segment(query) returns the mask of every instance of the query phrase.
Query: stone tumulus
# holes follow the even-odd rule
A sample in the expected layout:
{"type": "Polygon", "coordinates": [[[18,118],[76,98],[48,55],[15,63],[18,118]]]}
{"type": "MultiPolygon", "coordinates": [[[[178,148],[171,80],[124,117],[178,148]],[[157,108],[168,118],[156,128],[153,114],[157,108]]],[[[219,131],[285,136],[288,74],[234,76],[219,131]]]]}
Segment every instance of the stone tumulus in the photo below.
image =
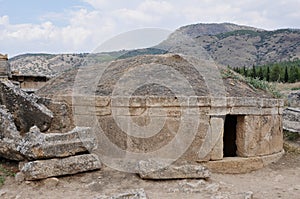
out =
{"type": "MultiPolygon", "coordinates": [[[[100,150],[100,160],[103,153],[110,142],[123,153],[112,153],[116,162],[136,173],[147,173],[147,178],[152,177],[159,180],[158,174],[163,178],[179,178],[166,173],[171,173],[174,168],[187,168],[186,165],[204,165],[214,172],[236,173],[249,172],[262,167],[279,159],[283,153],[282,114],[283,101],[262,90],[256,88],[236,78],[236,74],[222,67],[217,68],[221,73],[220,80],[212,74],[206,76],[202,75],[195,69],[195,65],[202,65],[203,73],[210,73],[203,69],[211,67],[211,62],[207,61],[199,62],[181,54],[172,53],[161,55],[147,55],[117,60],[104,64],[106,68],[105,72],[100,75],[98,71],[103,65],[95,64],[85,68],[81,72],[74,69],[50,81],[41,89],[37,92],[38,96],[57,100],[72,107],[75,125],[91,127],[95,133],[98,144],[96,152],[100,150]],[[132,90],[128,89],[136,85],[135,79],[142,80],[150,79],[154,77],[143,75],[153,71],[154,66],[167,66],[179,72],[193,90],[192,94],[186,95],[179,79],[173,83],[172,88],[155,84],[140,84],[132,90]],[[136,160],[134,154],[144,154],[150,161],[160,159],[173,159],[171,167],[165,173],[152,171],[158,166],[150,164],[148,173],[137,166],[143,158],[136,160]],[[187,143],[186,147],[179,156],[175,158],[174,154],[187,143]],[[224,85],[223,91],[213,85],[224,85]],[[187,125],[187,130],[181,131],[182,125],[187,125]],[[138,71],[143,67],[141,71],[130,75],[130,71],[138,71]],[[121,162],[128,157],[134,157],[126,162],[121,162]],[[169,148],[164,147],[174,143],[178,143],[169,148]],[[73,81],[66,81],[65,77],[73,81]],[[184,95],[177,94],[183,91],[184,95]],[[126,82],[122,77],[127,77],[126,82]],[[122,95],[118,94],[122,90],[122,95]],[[146,127],[152,125],[150,129],[146,127]]],[[[156,67],[155,79],[163,79],[167,77],[163,67],[156,67]]],[[[177,173],[185,173],[181,171],[177,173]]]]}

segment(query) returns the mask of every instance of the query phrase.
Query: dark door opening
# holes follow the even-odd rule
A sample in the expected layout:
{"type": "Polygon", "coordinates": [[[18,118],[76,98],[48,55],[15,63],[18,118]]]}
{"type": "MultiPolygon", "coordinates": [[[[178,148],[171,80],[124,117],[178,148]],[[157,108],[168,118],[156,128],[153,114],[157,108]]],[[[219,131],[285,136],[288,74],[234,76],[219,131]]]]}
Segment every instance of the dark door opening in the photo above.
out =
{"type": "Polygon", "coordinates": [[[237,151],[236,138],[236,134],[237,116],[235,115],[226,115],[224,126],[223,145],[223,151],[224,157],[233,157],[237,156],[236,151],[237,151]]]}

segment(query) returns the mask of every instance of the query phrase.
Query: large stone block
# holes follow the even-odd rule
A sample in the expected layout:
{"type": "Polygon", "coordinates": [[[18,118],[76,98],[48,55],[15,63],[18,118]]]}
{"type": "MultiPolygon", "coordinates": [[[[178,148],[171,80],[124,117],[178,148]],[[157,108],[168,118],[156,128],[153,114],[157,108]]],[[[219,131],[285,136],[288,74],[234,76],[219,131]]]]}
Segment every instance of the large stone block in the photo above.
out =
{"type": "Polygon", "coordinates": [[[67,133],[55,133],[47,134],[41,133],[37,127],[32,127],[28,133],[26,133],[24,137],[19,144],[17,149],[25,156],[29,159],[44,159],[56,157],[65,157],[69,156],[88,151],[95,147],[96,141],[90,132],[90,128],[76,127],[71,131],[67,133]]]}
{"type": "Polygon", "coordinates": [[[300,109],[294,108],[286,108],[283,112],[283,127],[284,129],[292,132],[296,132],[300,133],[300,109]]]}
{"type": "Polygon", "coordinates": [[[139,176],[143,179],[178,179],[199,178],[203,178],[205,179],[210,177],[210,172],[207,168],[202,166],[203,165],[193,165],[189,164],[177,166],[175,165],[170,165],[166,167],[165,166],[161,161],[154,160],[150,160],[148,161],[140,161],[139,164],[139,176]]]}
{"type": "Polygon", "coordinates": [[[209,128],[205,135],[206,135],[198,153],[198,158],[195,160],[202,161],[200,160],[205,160],[208,155],[211,160],[218,160],[223,158],[223,140],[224,122],[224,118],[215,116],[213,116],[208,120],[209,122],[209,128]]]}
{"type": "Polygon", "coordinates": [[[44,104],[47,108],[51,110],[53,114],[53,117],[50,129],[48,130],[51,132],[58,132],[56,131],[63,132],[67,132],[74,128],[75,127],[74,124],[73,119],[72,108],[65,102],[61,101],[55,101],[51,99],[47,98],[40,98],[38,101],[38,103],[44,104]]]}
{"type": "Polygon", "coordinates": [[[31,127],[35,125],[43,132],[49,129],[53,116],[52,112],[43,105],[36,102],[38,100],[24,92],[19,88],[14,85],[8,80],[0,80],[0,104],[5,105],[9,111],[14,117],[14,121],[16,125],[18,130],[22,133],[28,132],[31,127]]]}
{"type": "Polygon", "coordinates": [[[279,115],[269,115],[259,116],[250,115],[242,117],[238,117],[237,128],[237,141],[236,139],[237,147],[237,152],[238,156],[242,157],[246,157],[266,155],[275,153],[280,152],[283,148],[283,144],[282,121],[282,117],[279,115]]]}
{"type": "Polygon", "coordinates": [[[74,174],[87,171],[101,169],[101,163],[97,156],[92,154],[87,154],[85,155],[81,155],[58,159],[40,160],[25,163],[25,164],[21,165],[20,171],[17,175],[19,179],[22,177],[26,180],[35,180],[42,179],[55,176],[60,176],[74,174]]]}
{"type": "Polygon", "coordinates": [[[0,106],[0,156],[11,160],[23,160],[24,158],[22,154],[16,149],[18,145],[21,140],[21,136],[19,132],[18,132],[13,120],[13,116],[6,110],[5,106],[0,106]]]}

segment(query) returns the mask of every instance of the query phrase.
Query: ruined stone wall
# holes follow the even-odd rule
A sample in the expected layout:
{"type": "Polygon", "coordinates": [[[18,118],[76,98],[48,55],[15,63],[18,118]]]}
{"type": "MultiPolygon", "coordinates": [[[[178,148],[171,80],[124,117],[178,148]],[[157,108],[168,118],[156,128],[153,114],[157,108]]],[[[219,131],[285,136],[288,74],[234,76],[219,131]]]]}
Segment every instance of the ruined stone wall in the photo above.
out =
{"type": "Polygon", "coordinates": [[[10,68],[9,69],[9,64],[7,60],[1,59],[0,60],[0,77],[6,77],[6,78],[8,77],[10,72],[9,70],[10,68]]]}
{"type": "MultiPolygon", "coordinates": [[[[72,106],[75,119],[75,124],[79,126],[91,126],[98,125],[103,131],[108,140],[124,151],[140,153],[148,153],[152,151],[157,151],[177,139],[179,147],[181,142],[185,142],[184,137],[176,137],[181,124],[187,125],[193,128],[194,123],[198,121],[198,125],[195,135],[192,130],[184,132],[186,137],[194,137],[186,151],[178,160],[180,162],[203,162],[211,160],[220,160],[224,158],[223,149],[223,144],[224,122],[226,115],[236,115],[238,119],[236,129],[237,136],[236,141],[238,157],[248,157],[263,156],[278,153],[283,150],[282,117],[283,101],[276,99],[246,98],[238,98],[234,97],[225,99],[226,103],[216,103],[212,106],[211,99],[206,97],[195,97],[188,100],[196,102],[188,107],[184,105],[185,101],[179,103],[179,99],[156,97],[137,97],[130,99],[128,104],[128,99],[111,99],[108,97],[83,97],[73,98],[69,96],[59,96],[60,100],[66,102],[72,106]],[[150,124],[150,118],[153,120],[165,120],[164,124],[159,128],[159,131],[150,136],[146,136],[142,138],[138,136],[140,132],[129,126],[125,130],[119,127],[124,126],[131,122],[140,127],[146,126],[150,124]],[[188,118],[195,113],[199,117],[196,121],[194,116],[191,120],[184,120],[184,117],[188,118]],[[188,110],[188,114],[182,114],[188,110]],[[132,135],[128,135],[129,129],[132,135]]],[[[160,154],[167,157],[170,152],[166,150],[166,154],[160,154]]],[[[155,132],[157,126],[153,126],[155,132]]]]}

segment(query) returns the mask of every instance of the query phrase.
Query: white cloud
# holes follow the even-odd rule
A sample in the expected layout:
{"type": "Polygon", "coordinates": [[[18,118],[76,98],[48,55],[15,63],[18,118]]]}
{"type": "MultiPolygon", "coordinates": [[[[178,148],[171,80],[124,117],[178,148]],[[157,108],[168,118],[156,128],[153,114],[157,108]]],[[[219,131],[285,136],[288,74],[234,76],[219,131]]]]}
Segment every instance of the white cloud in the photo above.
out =
{"type": "Polygon", "coordinates": [[[175,0],[171,1],[163,0],[133,0],[129,1],[119,0],[80,0],[85,3],[71,8],[66,8],[61,12],[49,12],[39,17],[41,23],[30,23],[14,24],[10,22],[10,16],[6,15],[0,16],[0,38],[1,48],[6,50],[13,54],[30,51],[61,52],[69,52],[90,51],[99,44],[120,33],[138,28],[151,27],[155,27],[167,29],[174,29],[186,24],[197,23],[220,22],[229,22],[269,29],[273,29],[283,27],[300,28],[300,13],[298,10],[300,6],[300,0],[280,0],[276,1],[266,0],[245,0],[241,1],[223,0],[189,0],[183,1],[175,0]]]}

